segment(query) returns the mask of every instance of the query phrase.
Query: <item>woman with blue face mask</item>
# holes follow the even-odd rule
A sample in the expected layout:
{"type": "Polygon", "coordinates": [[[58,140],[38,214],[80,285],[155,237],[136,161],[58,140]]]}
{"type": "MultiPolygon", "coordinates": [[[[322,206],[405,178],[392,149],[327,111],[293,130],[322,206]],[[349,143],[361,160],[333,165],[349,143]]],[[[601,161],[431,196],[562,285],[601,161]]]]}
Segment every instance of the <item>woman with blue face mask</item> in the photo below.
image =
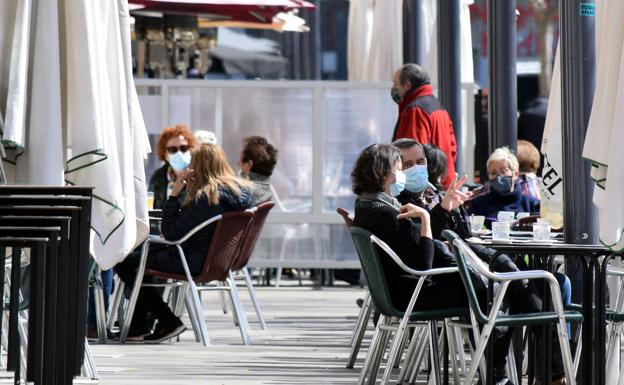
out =
{"type": "Polygon", "coordinates": [[[532,214],[539,214],[540,208],[540,201],[532,197],[527,196],[523,194],[519,181],[519,164],[517,158],[506,146],[495,150],[490,156],[487,162],[489,193],[475,198],[471,201],[469,212],[476,215],[484,215],[486,218],[486,225],[490,226],[492,221],[496,221],[497,215],[499,211],[523,212],[528,212],[532,214]]]}
{"type": "MultiPolygon", "coordinates": [[[[186,125],[177,125],[163,129],[158,139],[156,148],[156,152],[158,159],[164,162],[163,166],[156,170],[151,177],[148,190],[154,193],[154,209],[160,209],[169,196],[178,177],[188,168],[191,161],[191,150],[196,147],[196,140],[193,134],[186,125]]],[[[183,195],[180,199],[184,199],[183,195]]]]}

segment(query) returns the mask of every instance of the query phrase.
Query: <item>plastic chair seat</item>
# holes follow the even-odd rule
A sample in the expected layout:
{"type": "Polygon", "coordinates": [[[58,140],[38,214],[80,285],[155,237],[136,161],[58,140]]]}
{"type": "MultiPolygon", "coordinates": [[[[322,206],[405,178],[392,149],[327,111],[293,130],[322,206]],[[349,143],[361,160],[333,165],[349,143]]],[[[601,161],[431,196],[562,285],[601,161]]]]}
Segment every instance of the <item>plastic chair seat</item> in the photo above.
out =
{"type": "MultiPolygon", "coordinates": [[[[611,309],[607,309],[606,312],[606,319],[607,321],[618,322],[624,322],[624,313],[618,313],[611,309]]],[[[566,309],[580,311],[578,312],[582,311],[582,305],[573,303],[566,307],[566,309]]],[[[595,311],[595,305],[591,310],[595,311]]]]}
{"type": "MultiPolygon", "coordinates": [[[[557,312],[541,312],[537,313],[527,313],[499,316],[495,322],[495,326],[528,326],[549,323],[557,323],[559,319],[557,312]]],[[[583,320],[583,316],[575,310],[565,311],[564,317],[567,322],[579,322],[583,320]]]]}
{"type": "MultiPolygon", "coordinates": [[[[462,308],[458,308],[440,309],[432,310],[416,311],[411,313],[410,318],[411,321],[420,321],[439,320],[448,318],[463,317],[461,318],[469,317],[469,309],[467,305],[466,307],[462,308]]],[[[403,317],[404,312],[400,315],[395,315],[398,317],[403,317]]]]}

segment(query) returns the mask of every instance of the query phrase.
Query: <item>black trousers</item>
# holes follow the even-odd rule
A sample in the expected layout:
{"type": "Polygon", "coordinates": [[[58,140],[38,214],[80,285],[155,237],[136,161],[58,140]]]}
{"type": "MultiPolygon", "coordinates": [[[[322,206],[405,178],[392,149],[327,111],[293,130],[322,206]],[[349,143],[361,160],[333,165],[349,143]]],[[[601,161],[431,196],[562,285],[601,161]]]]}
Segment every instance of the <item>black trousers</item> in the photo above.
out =
{"type": "MultiPolygon", "coordinates": [[[[148,315],[162,323],[167,324],[175,323],[179,320],[163,300],[160,291],[155,287],[141,287],[138,297],[131,325],[131,330],[142,331],[148,328],[148,315]]],[[[132,288],[134,285],[137,271],[140,261],[141,248],[139,247],[127,256],[122,262],[115,266],[115,271],[128,288],[132,288]]],[[[160,262],[163,258],[163,254],[171,254],[170,257],[175,257],[172,253],[172,249],[165,246],[153,245],[150,248],[147,260],[146,267],[163,271],[170,271],[167,269],[163,269],[160,262]]],[[[154,283],[154,278],[149,276],[144,276],[143,283],[154,283]]]]}

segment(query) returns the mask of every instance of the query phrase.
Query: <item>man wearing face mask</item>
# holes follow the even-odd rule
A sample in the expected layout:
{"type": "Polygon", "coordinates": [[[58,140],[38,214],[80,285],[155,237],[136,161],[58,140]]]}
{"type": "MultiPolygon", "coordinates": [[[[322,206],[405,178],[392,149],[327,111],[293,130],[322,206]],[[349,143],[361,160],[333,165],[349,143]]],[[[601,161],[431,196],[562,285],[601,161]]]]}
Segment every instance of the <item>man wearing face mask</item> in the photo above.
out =
{"type": "Polygon", "coordinates": [[[487,168],[490,193],[477,197],[472,200],[469,208],[469,212],[476,215],[484,215],[486,218],[486,225],[490,226],[491,222],[497,220],[497,215],[499,211],[523,212],[528,212],[532,214],[539,214],[540,208],[540,203],[537,199],[527,196],[522,193],[522,188],[519,182],[519,164],[515,155],[506,146],[495,150],[490,156],[487,162],[487,168]]]}
{"type": "MultiPolygon", "coordinates": [[[[154,209],[161,209],[163,205],[167,200],[178,176],[189,167],[191,159],[191,151],[196,145],[196,140],[193,134],[186,125],[177,125],[163,129],[158,139],[156,148],[156,152],[158,159],[164,162],[163,166],[155,171],[150,180],[148,191],[154,192],[154,209]]],[[[179,196],[180,203],[184,200],[184,193],[179,196]]]]}
{"type": "Polygon", "coordinates": [[[466,220],[467,216],[462,204],[471,197],[471,192],[464,193],[459,190],[465,181],[466,176],[459,180],[455,174],[451,187],[447,189],[445,194],[440,193],[429,182],[427,167],[428,163],[423,147],[420,143],[412,139],[402,138],[391,143],[401,150],[401,155],[403,170],[406,176],[405,188],[397,198],[401,204],[412,203],[429,211],[431,219],[431,226],[434,239],[440,239],[442,230],[450,229],[465,239],[471,236],[470,227],[466,220]]]}
{"type": "Polygon", "coordinates": [[[393,75],[393,86],[391,90],[391,97],[399,105],[399,116],[393,134],[393,141],[402,138],[409,138],[414,139],[423,144],[433,144],[440,148],[446,155],[448,172],[443,184],[448,189],[455,174],[455,163],[457,156],[456,143],[453,128],[453,124],[447,112],[437,98],[433,95],[429,77],[425,70],[415,64],[402,65],[393,75]]]}

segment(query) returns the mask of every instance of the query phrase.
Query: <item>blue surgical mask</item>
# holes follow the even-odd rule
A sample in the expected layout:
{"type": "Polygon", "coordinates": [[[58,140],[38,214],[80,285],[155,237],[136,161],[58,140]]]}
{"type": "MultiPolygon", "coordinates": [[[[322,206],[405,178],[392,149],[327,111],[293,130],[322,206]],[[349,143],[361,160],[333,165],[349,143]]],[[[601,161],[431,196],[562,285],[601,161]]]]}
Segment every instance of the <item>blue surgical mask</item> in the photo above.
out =
{"type": "Polygon", "coordinates": [[[395,197],[399,195],[405,188],[406,176],[401,170],[395,172],[395,182],[390,185],[389,188],[392,196],[395,197]]]}
{"type": "Polygon", "coordinates": [[[174,154],[170,156],[168,161],[171,167],[176,171],[183,171],[189,167],[191,160],[191,155],[190,151],[183,152],[179,151],[174,154]]]}
{"type": "Polygon", "coordinates": [[[428,185],[428,173],[426,165],[415,165],[403,171],[405,173],[406,177],[405,189],[411,192],[416,193],[423,191],[428,185]]]}
{"type": "Polygon", "coordinates": [[[490,181],[490,189],[491,193],[498,194],[505,194],[510,192],[512,187],[513,181],[512,176],[503,176],[499,175],[494,179],[490,181]]]}

